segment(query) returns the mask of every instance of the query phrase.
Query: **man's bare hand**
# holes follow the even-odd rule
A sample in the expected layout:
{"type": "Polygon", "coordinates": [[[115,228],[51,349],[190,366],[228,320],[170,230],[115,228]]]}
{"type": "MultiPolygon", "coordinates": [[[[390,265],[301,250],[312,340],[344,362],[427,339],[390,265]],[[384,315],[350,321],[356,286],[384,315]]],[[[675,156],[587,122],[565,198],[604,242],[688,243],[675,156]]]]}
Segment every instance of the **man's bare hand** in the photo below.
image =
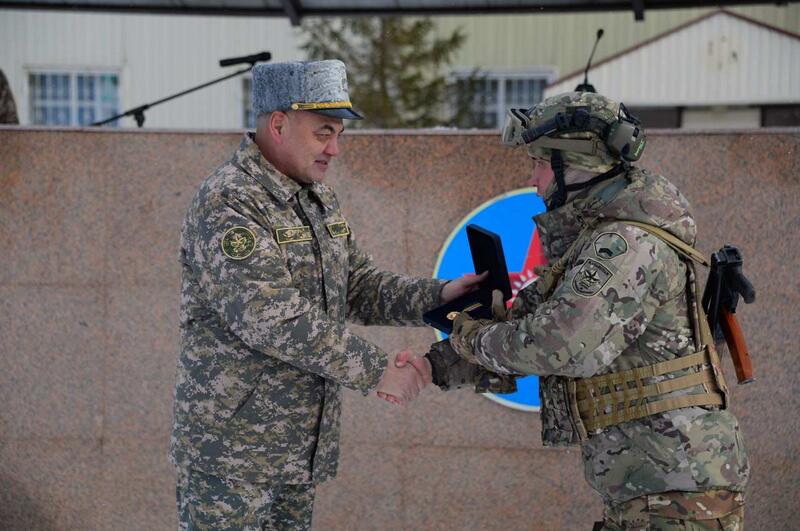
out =
{"type": "MultiPolygon", "coordinates": [[[[393,363],[389,363],[383,377],[378,385],[376,389],[378,396],[392,403],[400,405],[405,405],[412,401],[419,393],[430,381],[430,377],[425,378],[414,366],[407,366],[399,367],[393,363]]],[[[399,354],[403,359],[412,356],[411,352],[404,351],[399,354]]]]}
{"type": "Polygon", "coordinates": [[[395,364],[398,368],[402,368],[409,364],[415,368],[419,372],[426,384],[432,383],[432,368],[429,360],[424,356],[419,356],[409,351],[404,351],[397,354],[395,360],[395,364]]]}
{"type": "Polygon", "coordinates": [[[442,303],[447,303],[473,291],[477,290],[480,283],[487,278],[489,272],[484,272],[480,275],[474,274],[466,274],[459,278],[449,281],[442,289],[440,297],[442,303]]]}

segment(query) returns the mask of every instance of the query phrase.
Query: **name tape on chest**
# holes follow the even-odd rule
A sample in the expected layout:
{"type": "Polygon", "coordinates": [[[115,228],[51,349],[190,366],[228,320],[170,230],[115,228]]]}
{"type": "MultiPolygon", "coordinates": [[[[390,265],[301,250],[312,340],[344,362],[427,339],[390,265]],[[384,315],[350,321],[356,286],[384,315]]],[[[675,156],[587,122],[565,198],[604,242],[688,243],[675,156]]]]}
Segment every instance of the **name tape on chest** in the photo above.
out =
{"type": "Polygon", "coordinates": [[[327,224],[328,231],[333,238],[344,237],[350,234],[350,230],[348,225],[346,221],[342,221],[338,222],[327,224]]]}
{"type": "Polygon", "coordinates": [[[278,244],[284,244],[311,241],[313,237],[312,231],[310,226],[298,226],[294,227],[283,227],[275,229],[275,233],[278,244]]]}

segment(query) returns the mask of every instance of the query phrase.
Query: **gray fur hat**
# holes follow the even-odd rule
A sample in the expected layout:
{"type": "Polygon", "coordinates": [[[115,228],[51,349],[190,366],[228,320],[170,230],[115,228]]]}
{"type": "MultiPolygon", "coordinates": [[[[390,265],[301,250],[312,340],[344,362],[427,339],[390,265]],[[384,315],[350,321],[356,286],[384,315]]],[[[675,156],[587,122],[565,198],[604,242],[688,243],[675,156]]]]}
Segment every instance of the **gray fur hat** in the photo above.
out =
{"type": "Polygon", "coordinates": [[[345,119],[364,119],[361,115],[353,110],[349,97],[345,65],[341,60],[324,60],[316,61],[259,64],[253,68],[252,99],[254,113],[258,114],[289,110],[305,110],[329,116],[345,119]]]}

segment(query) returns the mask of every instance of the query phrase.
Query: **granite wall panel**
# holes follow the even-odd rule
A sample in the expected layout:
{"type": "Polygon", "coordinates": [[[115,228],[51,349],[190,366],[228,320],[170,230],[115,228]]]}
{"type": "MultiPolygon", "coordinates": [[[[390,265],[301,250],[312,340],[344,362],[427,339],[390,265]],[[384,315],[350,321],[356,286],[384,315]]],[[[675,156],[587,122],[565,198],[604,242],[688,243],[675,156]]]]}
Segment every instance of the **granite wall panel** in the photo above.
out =
{"type": "Polygon", "coordinates": [[[91,145],[86,143],[71,144],[70,140],[75,135],[67,132],[54,132],[32,136],[15,134],[0,141],[0,160],[3,185],[0,189],[1,220],[0,241],[6,260],[13,256],[13,262],[0,269],[0,281],[3,285],[57,283],[61,285],[78,284],[99,286],[103,279],[96,277],[104,262],[104,245],[109,239],[107,219],[108,206],[106,178],[93,167],[91,145]]]}
{"type": "Polygon", "coordinates": [[[415,458],[406,446],[396,445],[351,444],[342,448],[340,472],[336,480],[319,485],[312,524],[314,529],[352,529],[382,531],[399,531],[411,529],[404,512],[408,495],[403,475],[410,460],[415,458]]]}
{"type": "Polygon", "coordinates": [[[408,461],[404,470],[407,489],[406,517],[409,529],[444,530],[484,529],[489,530],[525,529],[532,530],[577,529],[591,529],[593,520],[602,511],[602,505],[584,489],[576,451],[526,451],[490,448],[418,446],[408,453],[416,458],[408,461]]]}
{"type": "Polygon", "coordinates": [[[94,288],[24,285],[0,285],[0,373],[2,377],[0,388],[0,444],[7,440],[82,438],[90,439],[102,436],[105,392],[104,371],[106,336],[103,294],[94,288]]]}
{"type": "Polygon", "coordinates": [[[177,516],[175,494],[175,475],[167,458],[168,434],[163,433],[157,438],[129,436],[106,438],[99,456],[102,469],[96,491],[92,493],[97,497],[99,509],[95,517],[97,523],[95,529],[120,531],[165,530],[177,529],[177,516]]]}
{"type": "Polygon", "coordinates": [[[174,332],[178,326],[179,300],[167,290],[149,285],[137,286],[116,286],[110,287],[108,299],[108,318],[109,348],[106,354],[104,378],[106,383],[105,424],[105,434],[135,439],[146,438],[162,439],[172,426],[172,411],[170,405],[172,401],[176,370],[175,354],[179,347],[179,335],[174,332]]]}
{"type": "MultiPolygon", "coordinates": [[[[179,281],[178,246],[181,219],[201,179],[230,156],[240,140],[240,133],[31,129],[0,127],[0,369],[4,375],[0,396],[0,529],[175,529],[174,474],[166,460],[178,334],[179,281]]],[[[538,414],[517,412],[465,391],[447,394],[428,388],[415,403],[403,410],[351,391],[344,396],[341,476],[319,488],[314,524],[316,529],[587,529],[600,513],[600,503],[583,481],[579,451],[542,449],[538,414]]],[[[796,265],[800,260],[800,130],[761,131],[723,133],[653,132],[642,165],[669,176],[692,201],[700,229],[699,247],[707,252],[731,241],[745,253],[746,271],[758,290],[757,305],[739,310],[759,380],[750,386],[732,386],[733,400],[754,465],[747,526],[757,530],[791,528],[800,498],[800,429],[796,345],[800,336],[800,286],[796,265]]],[[[347,132],[329,176],[359,242],[383,268],[430,276],[443,242],[464,216],[488,199],[525,185],[530,165],[523,153],[502,149],[495,134],[476,132],[347,132]]],[[[354,328],[392,353],[408,346],[420,352],[436,338],[429,329],[354,328]]],[[[723,361],[730,381],[734,378],[729,360],[723,361]]]]}
{"type": "MultiPolygon", "coordinates": [[[[72,531],[78,529],[101,529],[103,483],[102,479],[104,463],[100,438],[76,438],[72,437],[48,438],[44,437],[28,438],[9,438],[4,435],[0,449],[0,529],[15,530],[72,531]]],[[[140,497],[142,493],[135,493],[134,497],[140,497]]]]}

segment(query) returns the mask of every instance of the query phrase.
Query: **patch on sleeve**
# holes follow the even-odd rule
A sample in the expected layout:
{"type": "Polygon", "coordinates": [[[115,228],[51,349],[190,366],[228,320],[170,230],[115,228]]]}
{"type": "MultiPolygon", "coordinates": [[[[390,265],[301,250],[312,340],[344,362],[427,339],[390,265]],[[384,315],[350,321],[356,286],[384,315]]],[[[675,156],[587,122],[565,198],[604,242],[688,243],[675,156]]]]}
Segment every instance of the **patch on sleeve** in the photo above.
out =
{"type": "Polygon", "coordinates": [[[600,234],[595,240],[594,245],[595,254],[602,259],[608,260],[626,253],[628,249],[628,244],[624,237],[617,233],[609,232],[600,234]]]}
{"type": "Polygon", "coordinates": [[[313,240],[311,226],[297,226],[295,227],[283,227],[275,229],[276,239],[279,244],[283,244],[310,241],[313,240]]]}
{"type": "Polygon", "coordinates": [[[344,237],[350,234],[350,230],[348,225],[346,221],[342,221],[333,223],[327,225],[327,228],[332,238],[344,237]]]}
{"type": "Polygon", "coordinates": [[[612,276],[611,271],[599,262],[592,259],[588,258],[581,266],[572,281],[572,289],[579,295],[589,297],[596,295],[608,282],[612,276]]]}
{"type": "Polygon", "coordinates": [[[230,258],[236,260],[241,260],[247,258],[253,253],[257,241],[254,233],[249,229],[243,226],[236,226],[226,231],[222,239],[221,246],[223,253],[230,258]]]}

